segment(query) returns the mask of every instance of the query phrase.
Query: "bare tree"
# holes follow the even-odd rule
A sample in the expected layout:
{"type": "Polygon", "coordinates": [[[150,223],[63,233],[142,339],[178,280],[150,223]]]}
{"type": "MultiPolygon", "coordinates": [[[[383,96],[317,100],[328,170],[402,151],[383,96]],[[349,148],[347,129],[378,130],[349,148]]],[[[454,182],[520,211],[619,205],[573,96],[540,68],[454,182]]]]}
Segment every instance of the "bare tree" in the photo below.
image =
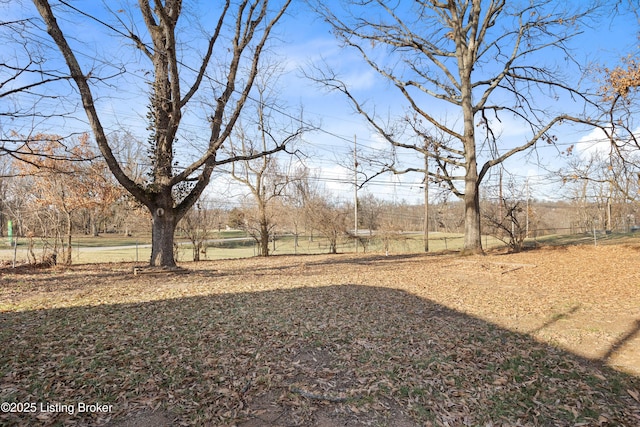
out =
{"type": "MultiPolygon", "coordinates": [[[[391,248],[391,242],[402,240],[401,225],[396,219],[396,217],[390,209],[386,209],[387,211],[381,218],[377,220],[379,223],[378,234],[383,244],[383,248],[387,256],[389,255],[391,248]]],[[[392,208],[394,206],[388,206],[392,208]]]]}
{"type": "MultiPolygon", "coordinates": [[[[624,173],[640,170],[640,140],[637,133],[638,125],[637,119],[638,107],[638,87],[640,87],[640,61],[636,52],[622,59],[621,64],[615,67],[603,69],[604,83],[601,89],[602,99],[605,111],[601,118],[599,127],[608,138],[611,144],[609,155],[610,161],[618,163],[624,173]]],[[[640,5],[633,1],[629,1],[628,6],[638,19],[640,5]]],[[[637,175],[640,181],[640,174],[637,175]]]]}
{"type": "Polygon", "coordinates": [[[396,87],[409,107],[402,120],[410,125],[414,143],[402,130],[404,126],[389,126],[331,70],[314,70],[312,78],[343,93],[376,131],[395,147],[416,151],[435,160],[438,166],[427,174],[448,184],[452,192],[465,201],[465,222],[464,253],[482,252],[479,185],[489,169],[516,154],[533,147],[540,141],[554,143],[551,129],[565,121],[582,121],[552,108],[558,97],[570,97],[580,104],[577,108],[582,111],[587,100],[563,71],[569,66],[578,67],[567,44],[595,9],[582,3],[574,10],[559,8],[553,0],[509,3],[504,0],[470,0],[394,2],[384,0],[364,1],[351,0],[344,2],[344,15],[323,2],[315,2],[316,8],[333,28],[336,35],[344,45],[355,50],[374,71],[396,87]],[[514,121],[529,134],[516,143],[502,139],[498,129],[504,117],[514,121]],[[563,65],[546,60],[554,50],[567,60],[563,65]],[[483,151],[490,154],[480,163],[483,151]],[[438,132],[447,138],[438,138],[438,132]]]}
{"type": "Polygon", "coordinates": [[[101,168],[97,161],[94,165],[88,159],[96,157],[90,149],[88,135],[86,134],[77,139],[72,150],[72,156],[64,160],[55,160],[67,155],[57,154],[62,151],[66,153],[66,148],[59,143],[59,137],[50,135],[36,135],[29,143],[35,154],[43,153],[34,157],[32,162],[19,162],[18,167],[22,174],[32,178],[29,188],[32,196],[32,200],[36,206],[41,206],[60,213],[64,218],[62,228],[55,230],[62,243],[62,263],[71,264],[72,260],[72,249],[73,217],[80,209],[90,209],[112,203],[118,196],[118,192],[115,186],[98,173],[101,168]]]}
{"type": "Polygon", "coordinates": [[[310,221],[311,226],[321,235],[327,239],[329,243],[329,253],[336,254],[339,240],[348,235],[349,226],[347,224],[347,214],[346,210],[330,201],[328,197],[319,194],[315,194],[305,203],[306,213],[310,221]]]}
{"type": "Polygon", "coordinates": [[[359,221],[359,226],[361,226],[368,230],[370,235],[373,235],[373,232],[378,229],[381,223],[382,206],[384,205],[383,201],[377,198],[372,193],[366,193],[358,199],[359,221]]]}
{"type": "MultiPolygon", "coordinates": [[[[232,167],[232,177],[243,184],[250,192],[255,210],[254,215],[249,211],[245,211],[245,229],[255,238],[259,245],[258,255],[263,256],[269,256],[269,243],[273,229],[276,225],[276,201],[287,196],[288,187],[297,179],[293,172],[282,168],[276,157],[266,156],[259,160],[240,162],[235,163],[232,167]]],[[[241,143],[243,151],[248,149],[241,143]]]]}
{"type": "MultiPolygon", "coordinates": [[[[182,0],[151,1],[139,0],[136,11],[131,10],[131,23],[127,24],[117,10],[112,13],[117,26],[81,10],[73,3],[61,0],[54,3],[46,0],[33,0],[46,26],[48,33],[62,54],[78,92],[100,151],[112,173],[124,188],[149,209],[153,219],[151,265],[173,267],[175,263],[173,248],[175,230],[178,222],[196,202],[210,181],[211,174],[216,166],[244,159],[256,158],[281,150],[283,146],[270,147],[267,151],[245,156],[218,158],[219,151],[229,136],[251,94],[261,56],[272,31],[290,4],[290,0],[284,0],[277,5],[274,0],[241,0],[237,2],[226,1],[218,6],[218,18],[202,43],[196,42],[186,26],[195,24],[179,20],[184,14],[182,0]],[[100,80],[90,62],[83,67],[79,60],[81,54],[93,57],[94,53],[74,51],[56,17],[64,12],[72,12],[106,28],[115,36],[121,37],[151,65],[142,72],[149,77],[149,115],[151,172],[146,183],[136,182],[121,165],[110,144],[102,121],[103,117],[96,106],[96,87],[91,85],[100,80]],[[185,114],[194,114],[211,128],[206,142],[187,166],[177,168],[178,134],[185,114]],[[210,108],[198,103],[196,93],[214,101],[210,108]],[[144,32],[139,32],[140,22],[144,22],[144,32]]],[[[190,151],[196,147],[189,144],[190,151]]]]}
{"type": "Polygon", "coordinates": [[[287,200],[287,206],[289,210],[288,218],[294,235],[294,247],[297,252],[298,240],[301,228],[308,234],[309,243],[313,240],[313,230],[311,214],[312,210],[311,203],[319,193],[318,184],[318,176],[314,174],[305,166],[300,166],[295,173],[298,178],[293,183],[293,188],[291,189],[290,196],[287,200]]]}
{"type": "MultiPolygon", "coordinates": [[[[44,153],[35,153],[29,143],[33,135],[38,132],[37,127],[51,118],[63,119],[72,122],[75,109],[65,104],[60,100],[70,94],[68,87],[64,93],[59,91],[65,87],[59,84],[71,80],[71,76],[50,58],[45,44],[39,36],[38,20],[31,16],[15,17],[16,11],[22,9],[22,2],[13,0],[0,0],[0,38],[3,48],[0,52],[0,134],[0,156],[6,156],[29,163],[44,153]],[[57,92],[53,91],[52,87],[57,87],[57,92]]],[[[56,156],[73,157],[72,153],[56,152],[56,156]]],[[[58,129],[59,133],[64,130],[58,129]]],[[[73,136],[69,134],[64,137],[73,136]]]]}
{"type": "Polygon", "coordinates": [[[583,153],[571,159],[566,167],[558,171],[564,187],[569,192],[569,196],[575,209],[574,223],[583,231],[590,231],[601,226],[607,231],[616,230],[626,230],[630,223],[635,221],[636,212],[640,206],[640,170],[632,166],[640,163],[638,153],[628,153],[623,157],[619,156],[616,150],[603,151],[597,150],[590,153],[583,153]]]}
{"type": "Polygon", "coordinates": [[[206,254],[206,248],[207,240],[212,237],[217,225],[217,216],[212,207],[212,201],[207,199],[203,200],[201,199],[182,219],[179,224],[180,231],[188,238],[192,245],[193,253],[193,261],[200,261],[200,253],[206,254]]]}
{"type": "Polygon", "coordinates": [[[518,185],[512,177],[503,185],[501,176],[498,188],[491,188],[485,196],[487,203],[484,204],[482,215],[487,233],[495,237],[507,245],[510,251],[515,252],[520,252],[523,248],[525,239],[528,237],[529,229],[529,223],[532,212],[526,191],[518,185]]]}
{"type": "Polygon", "coordinates": [[[301,120],[296,124],[277,123],[267,109],[269,105],[278,106],[275,85],[279,68],[271,65],[265,72],[256,87],[258,102],[252,114],[238,124],[230,139],[228,149],[232,156],[240,156],[247,159],[231,163],[231,176],[249,190],[257,212],[246,225],[247,229],[259,244],[258,255],[268,257],[270,236],[275,223],[274,203],[287,195],[287,191],[293,182],[300,179],[290,160],[287,168],[274,154],[266,155],[258,159],[248,159],[259,152],[266,152],[269,146],[292,146],[308,128],[301,120]]]}

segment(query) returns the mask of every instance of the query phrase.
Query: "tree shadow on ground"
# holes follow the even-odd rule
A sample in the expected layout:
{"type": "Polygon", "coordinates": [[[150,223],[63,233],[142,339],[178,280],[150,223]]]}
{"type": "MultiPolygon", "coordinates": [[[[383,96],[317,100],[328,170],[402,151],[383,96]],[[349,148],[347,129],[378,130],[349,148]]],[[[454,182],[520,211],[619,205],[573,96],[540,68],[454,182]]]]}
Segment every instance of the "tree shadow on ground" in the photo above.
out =
{"type": "MultiPolygon", "coordinates": [[[[398,254],[386,256],[382,254],[327,254],[273,255],[266,257],[253,259],[261,261],[262,265],[252,267],[249,273],[256,275],[280,275],[284,270],[312,267],[319,267],[339,265],[351,266],[356,265],[379,265],[383,262],[398,265],[402,263],[437,255],[431,254],[417,253],[419,254],[398,254]],[[291,259],[290,263],[283,264],[281,259],[291,259]]],[[[214,277],[234,275],[240,275],[245,276],[248,272],[245,266],[239,264],[236,269],[227,269],[223,272],[200,266],[196,263],[183,263],[189,273],[207,277],[214,277]]],[[[216,261],[199,261],[204,265],[215,265],[216,261]]]]}
{"type": "Polygon", "coordinates": [[[597,230],[594,239],[594,234],[591,232],[579,233],[562,235],[544,236],[539,238],[534,242],[527,242],[527,244],[534,243],[534,247],[540,245],[544,246],[561,247],[574,246],[578,245],[609,244],[618,244],[623,243],[626,241],[637,242],[638,233],[624,233],[616,232],[611,234],[607,234],[601,230],[597,230]]]}
{"type": "Polygon", "coordinates": [[[109,264],[91,264],[50,267],[43,268],[26,265],[15,268],[0,269],[0,284],[5,290],[9,290],[19,293],[51,293],[53,299],[56,293],[64,291],[99,289],[105,281],[125,279],[132,274],[134,263],[119,263],[120,268],[115,268],[110,266],[105,268],[109,264]],[[73,269],[74,274],[70,275],[65,274],[66,269],[73,269]],[[12,286],[2,286],[8,283],[12,286]]]}
{"type": "Polygon", "coordinates": [[[151,302],[1,313],[0,402],[68,405],[76,411],[2,412],[0,418],[1,425],[130,425],[146,413],[167,425],[307,426],[362,425],[418,426],[433,425],[640,425],[639,379],[613,370],[596,361],[585,359],[411,294],[395,289],[345,284],[333,286],[180,298],[151,302]],[[78,412],[80,403],[111,405],[111,412],[78,412]]]}
{"type": "Polygon", "coordinates": [[[616,340],[602,357],[601,360],[605,363],[623,347],[628,343],[640,336],[640,319],[636,319],[631,328],[623,335],[616,340]]]}

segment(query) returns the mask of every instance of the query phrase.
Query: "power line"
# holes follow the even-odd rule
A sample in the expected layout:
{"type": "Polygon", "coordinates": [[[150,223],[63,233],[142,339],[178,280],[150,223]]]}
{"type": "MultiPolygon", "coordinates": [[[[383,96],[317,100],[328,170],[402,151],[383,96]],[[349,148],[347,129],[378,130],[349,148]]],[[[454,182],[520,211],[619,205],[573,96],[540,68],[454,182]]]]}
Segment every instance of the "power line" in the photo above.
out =
{"type": "MultiPolygon", "coordinates": [[[[345,147],[350,146],[352,140],[350,135],[342,135],[322,127],[315,127],[311,122],[302,119],[275,105],[271,105],[271,109],[282,116],[299,122],[323,134],[345,143],[345,147]]],[[[84,12],[65,1],[61,1],[61,3],[81,14],[94,20],[103,26],[125,38],[130,39],[129,35],[102,20],[84,12]]],[[[594,139],[572,142],[559,142],[549,145],[541,144],[538,149],[553,147],[555,148],[580,144],[589,144],[586,150],[604,141],[604,139],[594,139]]],[[[302,142],[319,151],[327,152],[337,156],[337,147],[328,147],[303,138],[302,142]]],[[[400,181],[393,183],[372,180],[367,185],[387,187],[399,186],[413,186],[413,184],[400,181]]],[[[186,121],[180,125],[186,131],[197,132],[210,127],[197,125],[186,121]]],[[[336,175],[323,178],[324,182],[346,184],[350,180],[336,175]]],[[[132,115],[125,113],[117,114],[111,111],[105,110],[101,114],[116,117],[132,118],[141,119],[140,115],[132,115]]],[[[97,57],[92,57],[79,50],[78,54],[107,66],[112,66],[112,64],[97,57]]],[[[195,73],[200,72],[184,62],[180,61],[180,65],[185,69],[195,73]]],[[[205,71],[205,76],[208,80],[220,85],[224,84],[205,71]]],[[[127,75],[144,82],[149,83],[141,74],[130,73],[127,75]]],[[[377,150],[371,147],[366,147],[373,155],[384,152],[386,150],[377,150]]],[[[359,137],[360,141],[376,144],[380,141],[359,137]]],[[[45,40],[41,36],[35,33],[29,33],[37,40],[45,40]]],[[[315,115],[321,118],[332,117],[326,114],[316,112],[315,115]]],[[[248,99],[253,102],[260,103],[260,101],[250,94],[248,99]]],[[[324,159],[315,161],[317,163],[325,162],[329,164],[336,164],[324,159]]],[[[397,151],[399,156],[412,155],[401,151],[397,151]]],[[[333,119],[349,123],[342,117],[333,119]]],[[[240,94],[240,90],[235,90],[235,94],[240,94]]],[[[146,44],[151,51],[153,46],[146,44]]],[[[53,100],[49,100],[51,106],[53,107],[53,100]]],[[[480,149],[479,153],[487,152],[480,149]]]]}
{"type": "MultiPolygon", "coordinates": [[[[338,134],[321,127],[316,127],[309,121],[303,120],[276,106],[271,106],[271,109],[284,117],[294,120],[299,121],[303,124],[333,138],[350,144],[351,140],[350,136],[338,134]]],[[[131,39],[129,35],[115,27],[96,17],[81,10],[65,1],[61,1],[61,3],[73,10],[97,22],[101,25],[127,39],[131,39]]],[[[579,143],[586,143],[589,141],[580,141],[576,142],[558,143],[550,145],[542,145],[537,148],[564,146],[570,146],[579,143]]],[[[335,155],[335,147],[332,149],[324,147],[320,145],[316,145],[310,141],[303,141],[316,149],[329,152],[335,155]]],[[[81,51],[78,54],[102,63],[103,65],[112,66],[111,62],[103,61],[98,57],[90,56],[81,51]]],[[[180,125],[186,128],[191,128],[195,131],[205,129],[205,126],[198,126],[188,123],[184,123],[180,125]]],[[[179,60],[179,64],[185,68],[195,73],[200,71],[179,60]]],[[[206,78],[220,85],[223,83],[205,73],[206,78]]],[[[131,75],[147,83],[147,80],[140,75],[135,73],[131,75]]],[[[103,111],[102,115],[111,115],[118,117],[115,113],[103,111]]],[[[363,141],[374,143],[377,141],[365,138],[359,138],[363,141]]],[[[330,117],[329,115],[318,113],[313,113],[320,117],[330,117]]],[[[31,33],[37,39],[44,40],[39,34],[31,33]]],[[[251,95],[247,98],[254,102],[260,102],[251,95]]],[[[597,144],[601,140],[593,140],[593,145],[597,144]]],[[[152,46],[145,44],[146,47],[152,50],[152,46]]],[[[242,92],[235,90],[236,95],[242,92]]],[[[345,122],[344,118],[337,119],[345,122]]],[[[482,149],[478,151],[482,154],[482,149]]],[[[140,118],[139,114],[136,118],[140,118]]],[[[128,115],[124,114],[125,118],[128,115]]]]}

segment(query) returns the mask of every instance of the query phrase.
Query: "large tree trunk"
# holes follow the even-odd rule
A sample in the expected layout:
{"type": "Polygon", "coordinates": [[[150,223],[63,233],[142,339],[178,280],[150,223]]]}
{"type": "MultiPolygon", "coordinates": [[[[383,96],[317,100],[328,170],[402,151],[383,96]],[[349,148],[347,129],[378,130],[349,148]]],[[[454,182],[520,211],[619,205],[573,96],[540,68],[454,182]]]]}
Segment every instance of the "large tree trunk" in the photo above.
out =
{"type": "Polygon", "coordinates": [[[174,236],[176,227],[178,222],[175,213],[173,209],[157,208],[152,213],[153,217],[152,232],[152,250],[150,262],[150,266],[159,266],[172,268],[176,266],[174,254],[174,236]]]}
{"type": "Polygon", "coordinates": [[[465,211],[464,234],[463,255],[479,254],[483,253],[481,234],[480,198],[479,189],[479,179],[475,151],[475,143],[469,143],[466,144],[466,162],[465,185],[464,199],[465,211]]]}
{"type": "MultiPolygon", "coordinates": [[[[471,89],[469,84],[462,84],[462,106],[464,118],[464,128],[463,143],[465,154],[465,186],[464,197],[465,213],[463,255],[479,254],[483,253],[481,237],[481,223],[480,208],[479,179],[477,163],[475,137],[474,114],[471,89]]],[[[461,75],[468,77],[463,82],[470,82],[469,70],[465,68],[461,70],[461,75]]],[[[467,61],[460,61],[461,67],[467,61]]]]}
{"type": "Polygon", "coordinates": [[[260,239],[260,246],[259,255],[265,257],[269,256],[269,222],[266,213],[266,207],[261,199],[259,202],[259,223],[260,231],[259,229],[260,239]]]}
{"type": "Polygon", "coordinates": [[[465,194],[464,198],[465,210],[464,236],[463,255],[470,255],[483,253],[481,235],[480,199],[477,174],[473,178],[468,171],[465,180],[465,194]]]}
{"type": "Polygon", "coordinates": [[[268,224],[266,219],[260,219],[260,255],[265,257],[269,256],[269,235],[268,224]]]}

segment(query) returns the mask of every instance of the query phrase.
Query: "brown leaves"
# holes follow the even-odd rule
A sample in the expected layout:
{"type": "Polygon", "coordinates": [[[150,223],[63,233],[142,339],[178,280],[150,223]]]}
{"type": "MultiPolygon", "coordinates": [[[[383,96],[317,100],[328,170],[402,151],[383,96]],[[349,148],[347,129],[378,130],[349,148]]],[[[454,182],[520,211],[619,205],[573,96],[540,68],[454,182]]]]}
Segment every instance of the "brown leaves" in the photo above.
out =
{"type": "Polygon", "coordinates": [[[627,97],[631,89],[637,88],[640,84],[640,63],[634,58],[628,57],[623,59],[623,65],[611,69],[605,68],[606,80],[606,86],[602,88],[604,94],[606,99],[612,99],[614,94],[625,98],[627,97]]]}
{"type": "MultiPolygon", "coordinates": [[[[501,425],[636,425],[640,421],[639,380],[497,325],[509,322],[512,330],[522,327],[522,318],[551,319],[536,336],[552,329],[556,334],[576,316],[606,297],[627,312],[635,296],[611,279],[599,294],[597,271],[581,273],[574,257],[595,266],[594,260],[616,262],[618,276],[624,278],[628,252],[618,247],[608,256],[599,249],[574,249],[564,252],[541,251],[533,261],[531,253],[498,257],[458,258],[347,256],[283,257],[201,263],[189,274],[140,275],[133,276],[128,268],[78,266],[59,274],[3,275],[0,282],[1,295],[11,295],[17,311],[0,313],[0,400],[74,403],[78,401],[112,403],[113,414],[42,414],[43,420],[24,414],[0,414],[0,423],[14,426],[26,423],[98,425],[147,410],[173,415],[176,425],[401,425],[501,425]],[[562,309],[557,301],[571,301],[578,310],[562,309]],[[555,306],[563,316],[552,317],[555,306]],[[516,264],[522,268],[502,274],[516,264]],[[616,300],[619,291],[625,301],[616,300]]],[[[605,311],[608,320],[616,317],[612,307],[605,311]]]]}

